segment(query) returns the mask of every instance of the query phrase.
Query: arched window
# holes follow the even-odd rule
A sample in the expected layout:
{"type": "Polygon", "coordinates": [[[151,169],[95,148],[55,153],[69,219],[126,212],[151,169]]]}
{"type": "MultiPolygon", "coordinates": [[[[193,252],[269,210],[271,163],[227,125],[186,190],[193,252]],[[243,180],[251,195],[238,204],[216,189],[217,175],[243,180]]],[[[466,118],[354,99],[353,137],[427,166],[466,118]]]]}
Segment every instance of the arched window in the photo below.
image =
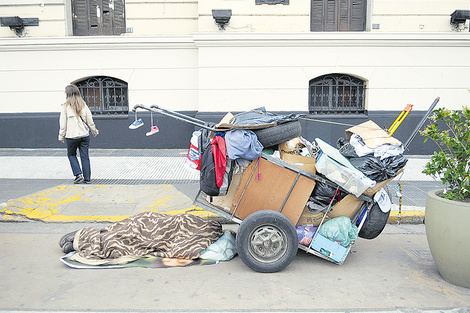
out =
{"type": "Polygon", "coordinates": [[[83,97],[93,114],[127,114],[129,110],[128,91],[128,86],[126,82],[112,77],[102,76],[95,76],[75,83],[80,90],[83,97]]]}
{"type": "Polygon", "coordinates": [[[328,74],[312,79],[309,83],[309,114],[365,114],[365,81],[361,79],[345,74],[328,74]]]}

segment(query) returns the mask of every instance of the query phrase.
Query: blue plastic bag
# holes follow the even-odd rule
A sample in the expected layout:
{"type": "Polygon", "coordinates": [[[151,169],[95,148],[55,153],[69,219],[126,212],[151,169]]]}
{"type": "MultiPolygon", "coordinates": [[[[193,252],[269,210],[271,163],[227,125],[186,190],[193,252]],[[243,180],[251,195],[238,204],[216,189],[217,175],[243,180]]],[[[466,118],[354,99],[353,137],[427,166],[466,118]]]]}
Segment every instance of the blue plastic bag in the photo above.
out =
{"type": "Polygon", "coordinates": [[[219,238],[218,240],[201,252],[200,257],[202,259],[214,260],[225,261],[231,260],[237,253],[236,248],[235,238],[234,234],[230,231],[225,231],[224,235],[219,238]]]}

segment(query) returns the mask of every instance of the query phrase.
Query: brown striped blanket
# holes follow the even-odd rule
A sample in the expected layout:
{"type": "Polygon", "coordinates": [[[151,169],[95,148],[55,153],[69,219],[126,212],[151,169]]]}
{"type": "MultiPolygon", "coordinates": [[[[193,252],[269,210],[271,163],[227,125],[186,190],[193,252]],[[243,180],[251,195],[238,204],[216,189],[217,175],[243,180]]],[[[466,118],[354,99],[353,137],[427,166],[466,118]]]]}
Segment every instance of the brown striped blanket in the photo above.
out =
{"type": "Polygon", "coordinates": [[[83,228],[75,234],[73,245],[77,252],[70,259],[86,264],[94,265],[107,264],[124,264],[145,257],[154,256],[172,258],[194,259],[198,258],[201,252],[223,235],[222,225],[216,221],[209,221],[197,216],[188,214],[168,215],[149,211],[141,213],[101,229],[90,227],[83,228]]]}

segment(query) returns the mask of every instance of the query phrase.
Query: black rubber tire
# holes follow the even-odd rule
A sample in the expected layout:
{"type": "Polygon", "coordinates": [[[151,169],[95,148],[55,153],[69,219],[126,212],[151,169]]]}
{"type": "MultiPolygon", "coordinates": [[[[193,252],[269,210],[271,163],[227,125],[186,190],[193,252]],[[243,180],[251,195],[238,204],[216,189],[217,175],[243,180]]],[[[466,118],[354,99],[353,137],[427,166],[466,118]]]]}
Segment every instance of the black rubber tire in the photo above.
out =
{"type": "Polygon", "coordinates": [[[296,121],[287,122],[270,127],[258,130],[254,130],[255,135],[256,134],[259,141],[265,148],[274,146],[300,136],[301,134],[301,126],[300,121],[296,120],[296,121]]]}
{"type": "Polygon", "coordinates": [[[281,271],[291,263],[297,253],[298,247],[297,233],[293,224],[286,216],[276,211],[270,210],[260,210],[249,215],[241,224],[237,232],[236,241],[237,252],[242,260],[248,267],[257,272],[270,273],[281,271]]]}
{"type": "Polygon", "coordinates": [[[374,203],[360,231],[359,232],[358,236],[365,239],[373,239],[380,235],[387,223],[391,210],[385,213],[379,207],[378,203],[374,203]]]}

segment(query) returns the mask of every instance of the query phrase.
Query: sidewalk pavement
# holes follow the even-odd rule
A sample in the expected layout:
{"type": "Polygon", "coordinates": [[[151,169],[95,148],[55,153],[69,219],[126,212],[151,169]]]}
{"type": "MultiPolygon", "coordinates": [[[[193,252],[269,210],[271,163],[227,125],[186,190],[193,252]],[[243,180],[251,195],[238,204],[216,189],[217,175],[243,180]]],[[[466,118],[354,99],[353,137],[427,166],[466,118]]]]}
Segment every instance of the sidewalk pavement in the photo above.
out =
{"type": "MultiPolygon", "coordinates": [[[[187,151],[179,149],[124,150],[120,149],[90,149],[92,172],[92,185],[73,185],[72,175],[65,149],[0,149],[0,221],[13,221],[40,220],[46,222],[75,222],[98,221],[114,222],[146,210],[150,210],[170,214],[189,212],[203,216],[217,216],[192,204],[199,187],[199,175],[188,171],[183,167],[187,151]]],[[[420,172],[428,158],[419,156],[407,156],[408,160],[404,173],[388,184],[392,195],[393,206],[389,223],[423,223],[426,193],[430,190],[439,188],[439,184],[420,172]]]]}
{"type": "MultiPolygon", "coordinates": [[[[0,203],[4,203],[0,215],[3,221],[14,220],[28,223],[0,222],[0,312],[189,312],[199,313],[240,312],[310,312],[375,312],[470,313],[470,289],[450,284],[441,277],[433,260],[427,244],[424,224],[388,223],[380,236],[373,240],[358,239],[343,265],[337,265],[300,250],[290,265],[281,272],[267,274],[251,271],[238,256],[227,262],[211,265],[161,269],[132,268],[107,270],[101,269],[71,269],[58,261],[63,254],[58,244],[60,238],[66,233],[88,226],[99,228],[108,223],[96,221],[111,221],[149,209],[171,214],[191,210],[199,214],[207,214],[192,206],[192,200],[198,189],[198,177],[182,169],[186,151],[178,150],[91,150],[93,185],[73,185],[68,162],[64,150],[22,150],[0,149],[0,203]]],[[[402,214],[410,212],[423,212],[426,189],[433,187],[428,180],[417,180],[424,158],[410,157],[409,163],[401,179],[403,190],[402,214]]],[[[237,224],[224,224],[223,228],[236,229],[237,224]]]]}

